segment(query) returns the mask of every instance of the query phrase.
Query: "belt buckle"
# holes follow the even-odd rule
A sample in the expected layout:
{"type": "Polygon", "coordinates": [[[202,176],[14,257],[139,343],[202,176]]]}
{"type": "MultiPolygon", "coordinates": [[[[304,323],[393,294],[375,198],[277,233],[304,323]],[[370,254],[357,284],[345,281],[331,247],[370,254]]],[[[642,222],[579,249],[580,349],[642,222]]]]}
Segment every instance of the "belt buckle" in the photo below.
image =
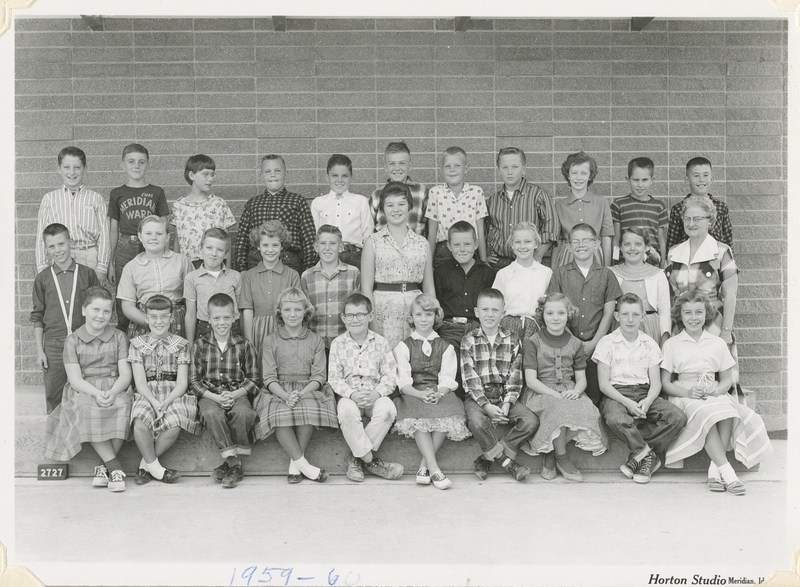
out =
{"type": "Polygon", "coordinates": [[[468,320],[466,317],[453,317],[452,320],[454,323],[461,324],[467,324],[468,320]]]}

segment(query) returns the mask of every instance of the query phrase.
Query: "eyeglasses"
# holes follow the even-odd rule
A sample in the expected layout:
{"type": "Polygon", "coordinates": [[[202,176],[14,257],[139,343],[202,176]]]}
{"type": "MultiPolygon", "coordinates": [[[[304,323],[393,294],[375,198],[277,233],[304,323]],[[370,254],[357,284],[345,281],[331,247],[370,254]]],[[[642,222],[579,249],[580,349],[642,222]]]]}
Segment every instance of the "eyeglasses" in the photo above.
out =
{"type": "Polygon", "coordinates": [[[345,321],[351,322],[356,319],[359,321],[363,320],[370,314],[366,313],[347,313],[342,315],[345,321]]]}
{"type": "Polygon", "coordinates": [[[708,220],[711,218],[708,216],[696,216],[692,217],[686,216],[682,216],[681,218],[684,223],[690,223],[688,222],[695,223],[695,224],[700,222],[703,220],[708,220]]]}
{"type": "Polygon", "coordinates": [[[172,315],[171,313],[164,315],[146,314],[145,316],[148,321],[156,322],[170,322],[172,315]]]}
{"type": "Polygon", "coordinates": [[[583,239],[579,239],[571,240],[570,243],[573,246],[577,246],[581,245],[583,246],[587,246],[595,242],[595,239],[590,238],[587,238],[583,239]]]}
{"type": "Polygon", "coordinates": [[[196,175],[200,175],[204,177],[205,178],[211,178],[211,179],[215,178],[217,174],[216,173],[215,171],[211,171],[205,170],[207,171],[202,171],[196,174],[196,175]]]}

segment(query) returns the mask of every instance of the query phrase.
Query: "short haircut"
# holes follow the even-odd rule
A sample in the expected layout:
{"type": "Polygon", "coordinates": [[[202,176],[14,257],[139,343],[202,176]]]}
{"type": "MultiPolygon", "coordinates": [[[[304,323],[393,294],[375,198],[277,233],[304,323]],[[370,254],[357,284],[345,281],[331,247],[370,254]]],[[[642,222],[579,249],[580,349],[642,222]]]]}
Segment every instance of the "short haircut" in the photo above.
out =
{"type": "Polygon", "coordinates": [[[213,308],[228,308],[226,307],[236,308],[233,300],[228,294],[222,293],[216,293],[209,298],[207,305],[208,309],[213,308]]]}
{"type": "Polygon", "coordinates": [[[450,146],[445,149],[442,156],[442,164],[444,159],[447,155],[453,156],[460,155],[464,158],[465,162],[467,161],[467,154],[463,148],[456,146],[450,146]]]}
{"type": "Polygon", "coordinates": [[[149,162],[149,153],[147,149],[142,145],[138,143],[131,143],[123,148],[122,155],[123,161],[127,155],[133,153],[139,153],[145,155],[149,162]]]}
{"type": "Polygon", "coordinates": [[[353,171],[352,162],[350,158],[345,155],[341,154],[333,154],[329,159],[327,163],[326,169],[326,173],[330,173],[331,169],[335,166],[339,165],[346,166],[349,172],[352,176],[353,171]]]}
{"type": "Polygon", "coordinates": [[[685,214],[687,209],[694,207],[702,209],[709,216],[709,228],[713,225],[716,220],[717,212],[716,206],[709,199],[699,196],[691,195],[680,202],[681,206],[681,215],[685,214]]]}
{"type": "Polygon", "coordinates": [[[629,292],[622,295],[616,301],[615,307],[615,311],[619,312],[620,309],[623,304],[634,304],[639,305],[640,309],[644,312],[644,307],[642,299],[638,295],[634,293],[629,292]]]}
{"type": "Polygon", "coordinates": [[[533,222],[527,221],[523,221],[516,224],[513,228],[507,242],[510,245],[513,241],[514,233],[524,231],[528,231],[532,233],[534,237],[535,248],[541,246],[541,237],[537,228],[533,222]]]}
{"type": "Polygon", "coordinates": [[[682,306],[688,303],[696,303],[701,302],[704,304],[706,315],[703,327],[706,328],[714,321],[717,311],[712,304],[709,297],[705,294],[698,290],[690,290],[676,296],[671,307],[670,313],[673,324],[678,326],[681,329],[685,329],[681,318],[682,306]]]}
{"type": "Polygon", "coordinates": [[[395,142],[390,142],[387,146],[385,150],[384,156],[397,153],[404,153],[410,156],[411,152],[407,144],[403,141],[399,141],[395,142]]]}
{"type": "Polygon", "coordinates": [[[147,224],[152,222],[162,224],[168,232],[168,226],[166,221],[162,217],[152,214],[145,217],[139,222],[137,232],[141,234],[143,227],[147,224]]]}
{"type": "Polygon", "coordinates": [[[284,158],[280,155],[274,154],[266,154],[261,159],[261,164],[262,168],[265,161],[280,160],[283,165],[285,171],[286,165],[284,158]]]}
{"type": "Polygon", "coordinates": [[[480,302],[483,298],[490,299],[498,300],[505,304],[505,299],[503,293],[499,290],[495,288],[486,288],[480,291],[476,299],[476,307],[480,302]]]}
{"type": "Polygon", "coordinates": [[[646,232],[642,227],[638,226],[628,226],[621,231],[620,244],[624,238],[625,233],[630,233],[638,236],[642,238],[646,247],[651,245],[649,238],[646,232]]]}
{"type": "Polygon", "coordinates": [[[60,165],[65,157],[70,156],[78,157],[81,161],[83,166],[86,167],[87,163],[86,156],[83,150],[79,148],[73,146],[69,146],[61,149],[57,157],[58,165],[60,165]]]}
{"type": "Polygon", "coordinates": [[[85,291],[82,305],[82,309],[88,307],[94,300],[99,299],[114,303],[114,298],[108,290],[100,286],[92,286],[85,291]]]}
{"type": "Polygon", "coordinates": [[[443,322],[444,312],[439,302],[435,297],[425,294],[420,294],[411,302],[406,319],[407,323],[414,328],[413,315],[415,308],[418,308],[425,312],[430,312],[434,313],[434,328],[439,328],[443,322]]]}
{"type": "Polygon", "coordinates": [[[645,169],[650,171],[651,177],[654,173],[654,162],[650,158],[644,157],[638,157],[631,160],[628,164],[628,178],[632,175],[634,169],[636,168],[645,169]]]}
{"type": "Polygon", "coordinates": [[[348,306],[365,306],[368,313],[372,312],[373,307],[370,299],[366,296],[358,292],[354,292],[347,297],[344,301],[343,308],[343,314],[347,307],[348,306]]]}
{"type": "Polygon", "coordinates": [[[281,304],[284,302],[301,302],[304,307],[304,311],[303,324],[307,326],[314,313],[314,307],[305,292],[298,287],[290,287],[283,290],[279,295],[274,307],[274,315],[279,325],[285,325],[281,313],[281,304]]]}
{"type": "Polygon", "coordinates": [[[317,240],[318,241],[322,234],[332,234],[338,237],[340,243],[343,239],[341,231],[337,226],[329,224],[324,224],[319,227],[316,234],[317,240]]]}
{"type": "Polygon", "coordinates": [[[283,248],[292,242],[292,236],[288,229],[284,226],[282,222],[278,220],[268,220],[252,230],[250,234],[250,239],[253,246],[258,250],[262,237],[277,237],[280,241],[283,248]]]}
{"type": "Polygon", "coordinates": [[[190,157],[185,164],[184,177],[187,183],[191,185],[193,182],[189,177],[189,173],[196,174],[206,169],[215,170],[216,168],[216,164],[212,158],[203,154],[197,154],[190,157]]]}
{"type": "Polygon", "coordinates": [[[597,233],[595,229],[590,225],[586,223],[577,223],[570,229],[569,234],[569,239],[571,240],[575,232],[582,231],[589,232],[595,240],[597,237],[597,233]]]}
{"type": "Polygon", "coordinates": [[[386,199],[391,196],[395,196],[404,197],[408,205],[409,212],[413,207],[413,199],[410,188],[406,183],[394,181],[390,181],[381,190],[379,202],[379,210],[383,212],[386,199]]]}
{"type": "Polygon", "coordinates": [[[228,246],[230,246],[230,236],[227,231],[221,228],[217,227],[213,227],[204,231],[204,232],[201,238],[201,247],[207,238],[214,238],[220,240],[225,241],[228,246]]]}
{"type": "Polygon", "coordinates": [[[569,172],[571,167],[589,162],[590,166],[590,177],[587,183],[587,187],[592,184],[598,172],[598,168],[595,159],[584,152],[581,151],[577,153],[570,154],[562,164],[561,167],[562,175],[569,184],[569,172]]]}
{"type": "Polygon", "coordinates": [[[68,228],[64,225],[60,223],[52,223],[45,227],[42,233],[43,240],[47,237],[51,237],[55,236],[59,234],[66,234],[67,238],[70,239],[70,233],[68,228]]]}
{"type": "Polygon", "coordinates": [[[687,162],[686,167],[686,174],[688,175],[691,169],[692,168],[697,166],[708,165],[711,169],[712,167],[710,160],[704,157],[694,157],[687,162]]]}
{"type": "Polygon", "coordinates": [[[160,311],[169,310],[171,314],[173,311],[173,302],[167,297],[161,294],[157,294],[150,297],[143,305],[145,311],[160,311]]]}
{"type": "Polygon", "coordinates": [[[467,221],[462,220],[454,223],[448,230],[448,242],[452,235],[456,233],[472,233],[473,238],[477,240],[477,236],[475,227],[467,221]]]}
{"type": "Polygon", "coordinates": [[[508,155],[517,155],[521,158],[522,165],[526,165],[526,156],[523,150],[516,147],[505,147],[500,149],[496,158],[496,163],[498,167],[500,163],[500,157],[508,155]]]}
{"type": "Polygon", "coordinates": [[[544,323],[543,317],[545,305],[548,303],[555,303],[559,302],[563,303],[567,311],[567,315],[568,321],[572,319],[578,313],[578,309],[572,302],[567,295],[560,292],[552,292],[538,298],[537,303],[537,307],[535,311],[534,317],[537,322],[542,328],[546,327],[544,323]]]}

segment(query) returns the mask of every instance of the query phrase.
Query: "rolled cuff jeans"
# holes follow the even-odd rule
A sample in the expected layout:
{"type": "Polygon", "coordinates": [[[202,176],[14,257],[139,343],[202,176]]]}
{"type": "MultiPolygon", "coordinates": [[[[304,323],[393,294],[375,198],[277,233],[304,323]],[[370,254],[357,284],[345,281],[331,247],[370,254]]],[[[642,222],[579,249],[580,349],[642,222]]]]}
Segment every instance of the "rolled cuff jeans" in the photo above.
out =
{"type": "Polygon", "coordinates": [[[492,462],[503,454],[515,460],[519,447],[533,436],[539,427],[539,418],[525,406],[518,402],[511,405],[508,416],[513,426],[499,442],[496,436],[496,427],[483,409],[471,397],[467,397],[464,401],[467,425],[477,441],[485,457],[492,462]]]}
{"type": "Polygon", "coordinates": [[[227,410],[204,395],[198,402],[198,406],[201,422],[210,433],[223,458],[239,455],[251,455],[251,435],[258,416],[251,406],[250,400],[246,396],[237,398],[231,408],[227,410]]]}

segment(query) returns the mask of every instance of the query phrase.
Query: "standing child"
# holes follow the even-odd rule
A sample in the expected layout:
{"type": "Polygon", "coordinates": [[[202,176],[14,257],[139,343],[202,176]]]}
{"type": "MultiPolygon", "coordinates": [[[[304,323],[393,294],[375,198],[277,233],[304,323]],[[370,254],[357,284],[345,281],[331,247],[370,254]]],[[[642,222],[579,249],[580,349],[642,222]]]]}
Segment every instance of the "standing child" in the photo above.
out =
{"type": "Polygon", "coordinates": [[[330,190],[328,194],[319,196],[312,201],[311,212],[317,231],[323,223],[337,226],[343,234],[343,249],[340,256],[342,261],[358,268],[361,266],[361,253],[365,240],[373,233],[374,223],[367,198],[349,191],[349,186],[353,172],[351,159],[341,154],[334,154],[329,158],[326,169],[330,190]]]}
{"type": "Polygon", "coordinates": [[[214,159],[206,155],[198,154],[190,157],[185,164],[184,177],[192,189],[188,195],[178,199],[173,205],[171,224],[175,226],[177,235],[173,249],[183,254],[192,262],[195,268],[201,264],[200,248],[203,233],[209,228],[216,227],[233,232],[236,221],[226,201],[211,193],[212,185],[216,176],[214,159]]]}
{"type": "Polygon", "coordinates": [[[598,174],[597,165],[594,159],[582,151],[568,156],[561,167],[562,175],[570,186],[570,195],[565,199],[560,200],[555,204],[560,224],[559,247],[554,267],[565,266],[572,261],[572,249],[569,245],[570,235],[573,227],[579,223],[588,224],[601,239],[601,246],[594,249],[594,254],[598,264],[607,266],[611,265],[612,239],[614,232],[613,223],[609,206],[605,198],[592,193],[589,188],[598,174]]]}
{"type": "Polygon", "coordinates": [[[255,432],[258,439],[265,439],[274,431],[279,442],[290,458],[288,483],[301,482],[303,477],[323,483],[328,477],[327,471],[310,464],[304,456],[315,427],[338,428],[333,394],[326,382],[326,361],[324,341],[308,329],[308,320],[315,310],[306,296],[299,288],[293,287],[283,291],[277,300],[275,312],[278,328],[265,339],[262,357],[262,374],[264,390],[257,396],[254,406],[260,420],[255,432]]]}
{"type": "Polygon", "coordinates": [[[615,315],[620,327],[601,339],[596,348],[593,356],[598,366],[598,379],[601,392],[606,396],[601,405],[603,417],[610,430],[622,440],[630,450],[627,461],[619,468],[624,475],[638,483],[649,483],[652,474],[661,466],[664,453],[686,424],[687,419],[684,413],[672,403],[660,397],[661,385],[659,366],[662,358],[658,343],[640,329],[644,313],[642,300],[635,293],[626,293],[618,300],[615,315]]]}
{"type": "Polygon", "coordinates": [[[333,339],[345,332],[345,327],[340,317],[344,310],[344,300],[351,294],[360,290],[360,272],[357,268],[338,259],[342,248],[342,233],[335,225],[323,224],[318,231],[314,248],[320,259],[318,263],[304,272],[300,279],[301,288],[306,294],[315,310],[310,319],[308,327],[323,339],[327,351],[333,339]]]}
{"type": "Polygon", "coordinates": [[[628,181],[631,191],[629,195],[614,200],[610,207],[614,231],[612,258],[621,262],[621,236],[627,228],[640,228],[644,231],[648,245],[645,261],[658,267],[666,258],[667,251],[666,238],[668,219],[666,206],[662,200],[655,198],[649,194],[654,175],[654,162],[646,157],[639,157],[631,160],[628,165],[628,181]],[[654,249],[657,242],[658,250],[654,249]]]}
{"type": "Polygon", "coordinates": [[[251,240],[261,253],[262,261],[257,266],[244,272],[241,277],[241,296],[239,300],[239,308],[242,313],[242,329],[244,337],[254,345],[257,355],[261,357],[264,340],[275,330],[275,304],[281,292],[288,287],[299,287],[300,280],[296,271],[283,265],[281,258],[282,249],[291,237],[281,222],[276,219],[266,222],[251,232],[251,240]]]}
{"type": "Polygon", "coordinates": [[[309,206],[304,197],[299,194],[288,191],[284,185],[287,172],[284,159],[279,155],[270,154],[263,157],[261,161],[261,174],[266,187],[263,193],[252,198],[246,203],[239,222],[235,251],[235,268],[242,272],[252,268],[260,262],[261,256],[257,248],[252,246],[250,239],[250,232],[269,220],[280,220],[292,236],[291,243],[283,250],[281,259],[283,263],[300,274],[315,263],[314,243],[315,231],[314,222],[309,206]]]}
{"type": "Polygon", "coordinates": [[[425,485],[432,483],[439,489],[448,489],[453,483],[442,473],[435,456],[446,438],[458,442],[471,435],[465,424],[465,414],[463,404],[453,393],[458,386],[455,379],[458,359],[453,347],[432,330],[441,323],[443,312],[436,298],[420,293],[410,305],[408,319],[414,327],[412,334],[394,348],[394,354],[397,364],[397,382],[401,396],[394,400],[397,410],[395,431],[410,438],[414,438],[422,458],[415,482],[425,485]]]}
{"type": "Polygon", "coordinates": [[[545,454],[541,476],[547,480],[554,479],[558,470],[566,480],[581,482],[583,478],[566,453],[566,443],[574,440],[576,447],[598,456],[606,451],[607,440],[601,424],[599,411],[586,395],[585,358],[583,344],[567,330],[568,319],[578,310],[563,293],[551,293],[539,299],[537,318],[545,327],[524,342],[525,379],[527,388],[523,397],[524,404],[539,418],[540,425],[535,435],[523,449],[530,454],[545,454]]]}
{"type": "Polygon", "coordinates": [[[259,368],[255,349],[249,341],[230,331],[236,316],[234,302],[228,295],[219,293],[212,296],[208,302],[209,321],[213,330],[196,341],[192,351],[192,360],[189,371],[189,390],[197,399],[200,420],[210,433],[224,461],[210,476],[225,488],[235,488],[243,477],[243,469],[239,455],[251,455],[251,444],[257,416],[251,405],[258,392],[259,368]]]}
{"type": "Polygon", "coordinates": [[[168,297],[175,306],[170,326],[170,332],[183,337],[184,327],[185,305],[183,299],[183,282],[192,267],[188,259],[183,255],[168,249],[167,223],[158,216],[148,216],[140,221],[138,234],[145,250],[128,263],[123,270],[117,290],[117,298],[121,300],[123,312],[130,322],[128,332],[129,340],[148,331],[149,326],[142,310],[145,302],[152,296],[158,294],[168,297]]]}
{"type": "MultiPolygon", "coordinates": [[[[217,293],[225,293],[234,300],[235,308],[241,292],[241,277],[240,273],[225,266],[224,261],[230,247],[230,238],[227,232],[220,228],[210,228],[204,232],[201,243],[201,252],[202,266],[188,273],[184,281],[183,292],[186,306],[185,325],[186,336],[192,346],[193,341],[208,333],[210,328],[208,320],[207,303],[211,296],[217,293]]],[[[235,320],[232,329],[234,333],[241,334],[239,321],[235,320]]]]}
{"type": "Polygon", "coordinates": [[[60,461],[68,461],[80,452],[82,443],[90,442],[103,463],[95,466],[93,487],[106,487],[113,492],[125,491],[125,475],[117,455],[129,433],[132,394],[130,390],[131,373],[127,358],[127,342],[123,333],[109,324],[115,303],[112,295],[103,287],[91,287],[85,291],[82,310],[86,323],[67,337],[64,347],[64,363],[69,381],[64,388],[62,404],[48,416],[45,441],[45,457],[60,461]]]}
{"type": "Polygon", "coordinates": [[[134,438],[142,456],[135,481],[140,486],[154,478],[165,483],[174,483],[180,476],[180,472],[162,466],[158,458],[174,444],[182,428],[192,434],[199,434],[196,399],[193,395],[187,395],[190,358],[188,340],[168,332],[174,305],[170,299],[161,295],[154,295],[148,299],[143,308],[151,332],[133,338],[130,343],[128,359],[130,363],[136,390],[131,416],[134,438]]]}
{"type": "MultiPolygon", "coordinates": [[[[410,209],[407,221],[409,228],[421,236],[425,237],[427,233],[427,222],[425,216],[427,206],[428,188],[423,184],[412,181],[409,175],[412,168],[411,161],[411,151],[405,142],[390,142],[385,151],[385,167],[387,182],[401,182],[407,185],[411,193],[413,203],[410,209]]],[[[370,205],[376,231],[380,230],[387,222],[386,214],[380,209],[380,198],[383,185],[372,192],[370,200],[370,205]]]]}
{"type": "Polygon", "coordinates": [[[467,183],[465,179],[468,169],[466,152],[460,147],[454,146],[445,149],[442,159],[441,170],[446,182],[430,189],[426,217],[428,221],[428,236],[435,268],[453,258],[447,246],[447,237],[450,226],[461,219],[468,222],[476,229],[479,259],[487,263],[487,254],[483,220],[488,214],[483,191],[479,186],[467,183]]]}
{"type": "Polygon", "coordinates": [[[33,307],[30,318],[34,325],[34,332],[37,351],[37,366],[41,366],[43,374],[47,415],[61,404],[63,389],[68,380],[63,361],[64,342],[67,336],[84,324],[84,314],[75,311],[74,307],[82,307],[85,293],[88,288],[100,285],[94,270],[74,262],[71,256],[70,235],[66,226],[57,223],[46,226],[42,234],[45,248],[53,264],[35,277],[32,293],[33,307]]]}

